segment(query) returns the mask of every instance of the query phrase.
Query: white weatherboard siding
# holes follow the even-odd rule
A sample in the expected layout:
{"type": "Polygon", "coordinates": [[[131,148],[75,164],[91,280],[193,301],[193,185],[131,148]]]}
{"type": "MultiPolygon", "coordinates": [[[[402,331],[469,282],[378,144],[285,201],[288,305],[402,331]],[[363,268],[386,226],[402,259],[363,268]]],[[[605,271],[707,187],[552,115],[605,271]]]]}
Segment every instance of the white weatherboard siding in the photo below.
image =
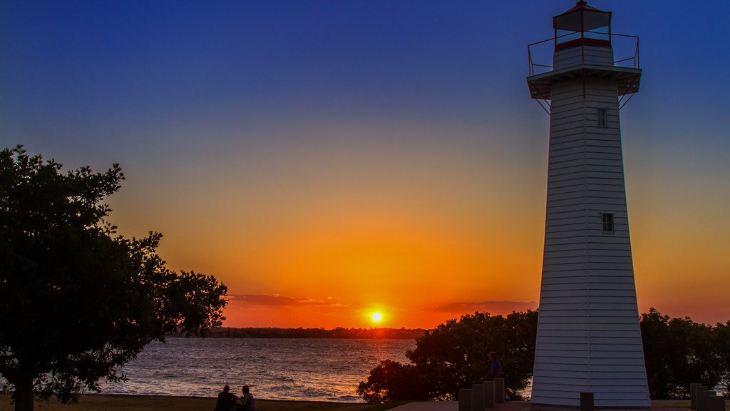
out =
{"type": "MultiPolygon", "coordinates": [[[[610,408],[646,408],[650,406],[639,323],[629,231],[624,179],[618,103],[619,90],[615,79],[588,76],[554,82],[550,91],[551,109],[548,184],[543,268],[539,312],[539,320],[531,404],[536,406],[563,407],[580,407],[580,392],[594,392],[595,407],[610,408]],[[614,218],[614,232],[603,232],[602,213],[612,213],[614,218]],[[599,128],[598,109],[607,109],[607,125],[599,128]]],[[[581,65],[580,47],[556,53],[556,65],[581,65]]],[[[602,64],[613,59],[610,47],[598,58],[602,64]]],[[[587,63],[595,65],[597,61],[593,59],[587,63]]]]}
{"type": "Polygon", "coordinates": [[[554,69],[559,69],[582,64],[613,65],[613,49],[608,47],[584,46],[580,46],[559,51],[554,53],[553,62],[554,69]]]}

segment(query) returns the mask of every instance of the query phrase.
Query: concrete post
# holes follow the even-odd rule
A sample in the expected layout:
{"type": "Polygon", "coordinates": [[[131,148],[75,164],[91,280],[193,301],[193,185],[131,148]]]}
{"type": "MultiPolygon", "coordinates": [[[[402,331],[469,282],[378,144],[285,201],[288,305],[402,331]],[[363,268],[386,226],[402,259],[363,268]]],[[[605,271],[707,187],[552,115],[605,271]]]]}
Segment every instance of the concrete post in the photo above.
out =
{"type": "Polygon", "coordinates": [[[472,397],[470,389],[459,389],[459,408],[458,406],[459,411],[471,411],[471,401],[472,397]]]}
{"type": "Polygon", "coordinates": [[[698,390],[697,403],[697,411],[708,411],[709,398],[716,395],[715,391],[708,390],[698,390]]]}
{"type": "Polygon", "coordinates": [[[493,408],[495,405],[495,390],[493,381],[483,381],[484,391],[484,402],[485,408],[493,408]]]}
{"type": "Polygon", "coordinates": [[[580,411],[594,411],[594,392],[580,392],[580,411]]]}
{"type": "Polygon", "coordinates": [[[495,378],[493,379],[494,385],[495,399],[495,403],[503,403],[504,401],[504,392],[505,388],[504,383],[504,379],[502,378],[495,378]]]}
{"type": "Polygon", "coordinates": [[[713,396],[707,398],[708,411],[725,411],[725,398],[722,396],[713,396]]]}
{"type": "Polygon", "coordinates": [[[699,410],[700,405],[699,404],[700,400],[699,398],[702,394],[703,389],[704,390],[708,390],[708,387],[700,385],[695,385],[695,386],[691,388],[691,393],[690,391],[691,397],[695,398],[694,399],[693,402],[694,404],[695,410],[699,410]]]}
{"type": "Polygon", "coordinates": [[[691,382],[690,387],[691,408],[691,409],[695,410],[697,409],[696,402],[696,387],[702,385],[699,383],[692,383],[691,382]]]}
{"type": "Polygon", "coordinates": [[[471,407],[472,411],[484,411],[484,388],[482,384],[472,384],[471,395],[472,393],[471,407]]]}
{"type": "Polygon", "coordinates": [[[699,398],[702,394],[703,389],[704,390],[708,390],[709,388],[705,386],[699,385],[695,385],[695,386],[691,388],[691,396],[693,395],[694,396],[694,400],[695,410],[698,410],[700,406],[699,404],[700,400],[699,398]]]}

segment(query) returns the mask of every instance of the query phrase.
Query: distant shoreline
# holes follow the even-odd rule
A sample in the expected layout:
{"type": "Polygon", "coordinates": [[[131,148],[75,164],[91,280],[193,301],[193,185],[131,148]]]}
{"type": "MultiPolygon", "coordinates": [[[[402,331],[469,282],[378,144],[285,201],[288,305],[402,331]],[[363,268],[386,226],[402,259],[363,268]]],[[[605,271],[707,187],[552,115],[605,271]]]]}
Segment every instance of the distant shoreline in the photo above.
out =
{"type": "MultiPolygon", "coordinates": [[[[308,338],[331,339],[415,339],[424,335],[428,330],[424,329],[386,328],[359,329],[351,328],[337,328],[329,330],[317,328],[259,328],[249,327],[245,328],[229,327],[223,327],[206,331],[205,338],[308,338]]],[[[184,335],[176,334],[172,334],[167,337],[184,337],[184,335]]]]}

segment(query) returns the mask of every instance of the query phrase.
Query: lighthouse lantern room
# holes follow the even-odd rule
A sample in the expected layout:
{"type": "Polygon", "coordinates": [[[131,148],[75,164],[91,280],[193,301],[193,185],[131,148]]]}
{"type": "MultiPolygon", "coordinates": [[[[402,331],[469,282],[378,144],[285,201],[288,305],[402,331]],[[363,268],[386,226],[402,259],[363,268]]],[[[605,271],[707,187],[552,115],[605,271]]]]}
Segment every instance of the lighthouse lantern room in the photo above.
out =
{"type": "Polygon", "coordinates": [[[555,49],[559,50],[582,45],[587,45],[603,47],[611,47],[611,19],[612,13],[599,10],[589,6],[584,1],[579,1],[574,7],[564,13],[554,17],[553,24],[555,31],[555,49]]]}

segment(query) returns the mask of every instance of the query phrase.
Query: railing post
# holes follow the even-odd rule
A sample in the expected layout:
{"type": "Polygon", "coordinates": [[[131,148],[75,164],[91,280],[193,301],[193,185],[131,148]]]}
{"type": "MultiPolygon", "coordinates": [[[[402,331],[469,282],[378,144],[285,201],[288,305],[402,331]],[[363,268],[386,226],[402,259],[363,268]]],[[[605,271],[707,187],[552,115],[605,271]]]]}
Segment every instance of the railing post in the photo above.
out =
{"type": "Polygon", "coordinates": [[[690,383],[690,389],[689,387],[690,393],[691,405],[691,409],[696,410],[697,408],[697,398],[696,387],[702,385],[699,383],[690,383]]]}
{"type": "Polygon", "coordinates": [[[707,399],[708,403],[708,411],[725,411],[725,405],[726,399],[722,396],[712,396],[707,399]]]}
{"type": "Polygon", "coordinates": [[[458,407],[459,411],[471,411],[471,401],[472,397],[470,389],[459,389],[458,407]]]}
{"type": "Polygon", "coordinates": [[[594,392],[580,392],[580,411],[594,411],[594,392]]]}
{"type": "Polygon", "coordinates": [[[702,395],[703,391],[708,390],[708,387],[700,385],[695,385],[694,388],[695,406],[695,410],[699,410],[700,406],[700,398],[702,395]]]}
{"type": "Polygon", "coordinates": [[[709,407],[710,397],[715,396],[717,392],[710,390],[703,389],[705,390],[698,391],[697,404],[697,411],[708,411],[709,407]]]}
{"type": "Polygon", "coordinates": [[[483,381],[484,391],[484,404],[485,408],[493,408],[495,405],[495,386],[493,381],[483,381]]]}
{"type": "Polygon", "coordinates": [[[484,411],[484,388],[482,384],[472,384],[471,395],[472,393],[471,407],[472,411],[484,411]]]}
{"type": "Polygon", "coordinates": [[[495,378],[493,379],[494,385],[495,399],[495,403],[503,403],[504,401],[504,393],[505,387],[504,382],[504,378],[495,378]]]}

